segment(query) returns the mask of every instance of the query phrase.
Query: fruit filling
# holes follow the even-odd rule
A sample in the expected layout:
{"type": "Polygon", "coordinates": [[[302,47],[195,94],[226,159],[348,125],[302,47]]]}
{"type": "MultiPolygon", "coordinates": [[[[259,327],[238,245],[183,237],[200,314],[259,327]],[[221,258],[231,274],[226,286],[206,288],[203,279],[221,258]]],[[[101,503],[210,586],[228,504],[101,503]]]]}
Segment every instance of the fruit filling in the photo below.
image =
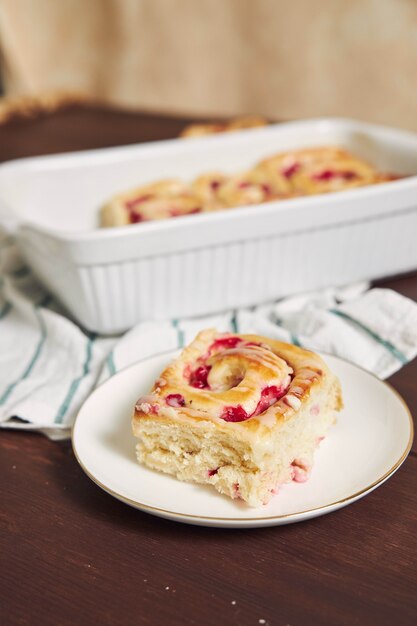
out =
{"type": "Polygon", "coordinates": [[[260,399],[254,412],[249,415],[241,405],[224,407],[220,418],[228,422],[237,422],[244,421],[254,416],[261,414],[278,401],[285,393],[286,389],[275,386],[268,386],[262,390],[260,399]]]}
{"type": "Polygon", "coordinates": [[[130,222],[131,223],[139,223],[143,221],[145,221],[145,219],[141,214],[131,210],[129,214],[130,222]]]}
{"type": "Polygon", "coordinates": [[[266,410],[281,398],[284,394],[286,390],[284,389],[280,389],[276,386],[268,386],[263,389],[261,393],[261,397],[253,415],[258,415],[262,413],[266,410]]]}
{"type": "Polygon", "coordinates": [[[175,408],[179,408],[185,406],[185,401],[184,397],[180,394],[168,394],[165,399],[167,404],[168,405],[175,408]]]}
{"type": "Polygon", "coordinates": [[[239,422],[247,420],[250,416],[240,404],[236,406],[232,406],[224,407],[222,414],[220,416],[224,421],[229,422],[239,422]]]}
{"type": "Polygon", "coordinates": [[[295,459],[291,464],[291,479],[295,482],[301,483],[307,481],[309,476],[309,471],[310,469],[306,463],[299,459],[295,459]]]}
{"type": "Polygon", "coordinates": [[[293,177],[299,170],[301,166],[299,163],[296,162],[286,167],[281,170],[281,174],[286,178],[289,179],[293,177]]]}
{"type": "Polygon", "coordinates": [[[208,379],[208,375],[211,369],[211,367],[207,365],[201,365],[195,370],[190,374],[189,383],[192,387],[200,389],[209,389],[208,379]]]}
{"type": "Polygon", "coordinates": [[[327,169],[313,175],[312,178],[318,181],[329,181],[335,179],[340,179],[348,181],[358,178],[358,175],[354,172],[349,170],[345,171],[340,171],[327,169]]]}
{"type": "Polygon", "coordinates": [[[209,355],[214,351],[219,351],[225,349],[230,349],[234,348],[243,341],[238,337],[234,336],[228,336],[230,337],[225,337],[215,340],[211,345],[209,349],[209,355]]]}

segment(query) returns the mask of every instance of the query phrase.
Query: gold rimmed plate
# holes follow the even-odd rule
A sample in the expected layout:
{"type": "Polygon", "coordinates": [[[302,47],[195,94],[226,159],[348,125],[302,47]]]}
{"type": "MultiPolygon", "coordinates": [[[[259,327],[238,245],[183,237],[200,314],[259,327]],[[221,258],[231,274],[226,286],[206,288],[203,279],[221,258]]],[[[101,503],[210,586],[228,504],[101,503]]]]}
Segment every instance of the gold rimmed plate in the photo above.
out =
{"type": "Polygon", "coordinates": [[[413,440],[413,422],[405,402],[390,386],[357,366],[332,356],[323,356],[329,366],[339,377],[342,385],[345,408],[316,453],[315,462],[310,478],[306,483],[285,484],[268,505],[253,509],[241,502],[230,500],[209,487],[183,483],[171,477],[148,469],[138,464],[135,455],[135,440],[132,435],[130,421],[133,407],[138,397],[146,393],[165,366],[177,355],[176,351],[158,355],[141,361],[117,374],[94,391],[79,411],[73,430],[72,439],[74,452],[82,468],[95,483],[114,497],[142,511],[176,521],[206,526],[229,527],[262,527],[298,522],[331,512],[352,503],[378,487],[398,469],[407,456],[413,440]]]}

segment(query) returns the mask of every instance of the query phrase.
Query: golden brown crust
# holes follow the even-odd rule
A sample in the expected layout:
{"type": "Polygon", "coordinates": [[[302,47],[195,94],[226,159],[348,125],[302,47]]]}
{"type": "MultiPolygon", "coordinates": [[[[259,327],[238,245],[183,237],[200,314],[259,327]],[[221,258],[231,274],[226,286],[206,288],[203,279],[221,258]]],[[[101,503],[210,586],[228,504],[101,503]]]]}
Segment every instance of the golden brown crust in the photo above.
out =
{"type": "Polygon", "coordinates": [[[209,421],[217,428],[236,431],[239,436],[256,436],[264,434],[278,422],[287,420],[309,403],[312,390],[322,387],[327,390],[336,384],[337,405],[341,409],[341,396],[339,384],[322,359],[314,353],[292,345],[256,335],[220,334],[211,329],[200,333],[178,358],[164,370],[148,396],[139,399],[135,408],[134,421],[151,419],[183,422],[187,420],[195,424],[209,421]],[[208,369],[207,387],[196,387],[194,377],[199,367],[208,369]],[[228,421],[236,416],[245,418],[240,421],[228,421]]]}
{"type": "Polygon", "coordinates": [[[225,202],[220,198],[219,192],[231,177],[223,173],[215,171],[199,176],[192,182],[191,187],[193,191],[201,200],[202,205],[206,211],[217,210],[225,207],[225,202]]]}
{"type": "Polygon", "coordinates": [[[180,137],[186,138],[204,136],[221,133],[266,126],[268,124],[267,120],[259,116],[247,116],[236,118],[228,122],[209,123],[201,124],[193,124],[186,126],[180,134],[180,137]]]}
{"type": "Polygon", "coordinates": [[[285,152],[274,155],[262,161],[258,166],[268,173],[272,180],[280,180],[284,178],[287,182],[289,192],[298,195],[312,195],[347,189],[360,186],[376,183],[379,175],[374,168],[364,161],[354,156],[347,151],[335,146],[326,146],[285,152]]]}
{"type": "Polygon", "coordinates": [[[202,211],[202,198],[180,179],[166,179],[143,186],[115,196],[109,203],[102,208],[101,219],[102,226],[108,226],[123,225],[145,221],[162,219],[195,213],[202,211]]]}

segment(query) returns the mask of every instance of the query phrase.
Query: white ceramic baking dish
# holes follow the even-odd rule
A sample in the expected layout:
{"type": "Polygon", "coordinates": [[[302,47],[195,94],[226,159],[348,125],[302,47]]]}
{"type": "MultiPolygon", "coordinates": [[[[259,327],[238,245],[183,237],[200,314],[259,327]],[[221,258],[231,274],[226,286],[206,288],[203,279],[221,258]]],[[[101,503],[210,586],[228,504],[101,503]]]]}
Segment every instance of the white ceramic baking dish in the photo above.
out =
{"type": "Polygon", "coordinates": [[[144,318],[158,319],[197,315],[269,301],[291,293],[399,273],[417,268],[417,150],[417,135],[349,120],[321,119],[275,125],[265,128],[198,139],[169,141],[54,156],[23,159],[0,165],[0,200],[2,211],[13,225],[22,251],[38,276],[85,328],[103,333],[122,332],[144,318]],[[342,145],[383,170],[412,176],[401,180],[349,191],[277,202],[112,229],[99,229],[96,225],[100,205],[114,193],[166,176],[178,176],[188,179],[212,169],[234,172],[252,165],[261,158],[282,150],[330,144],[342,145]]]}

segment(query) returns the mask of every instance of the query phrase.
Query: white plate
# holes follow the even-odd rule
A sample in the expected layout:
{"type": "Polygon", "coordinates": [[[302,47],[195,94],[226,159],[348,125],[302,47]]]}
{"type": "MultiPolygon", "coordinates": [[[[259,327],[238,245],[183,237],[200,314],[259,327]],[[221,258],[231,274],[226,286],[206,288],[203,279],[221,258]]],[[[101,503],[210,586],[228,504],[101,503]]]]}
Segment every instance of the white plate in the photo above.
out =
{"type": "Polygon", "coordinates": [[[176,356],[178,352],[170,352],[144,360],[122,371],[100,386],[87,400],[79,412],[73,431],[73,449],[80,465],[91,479],[106,491],[120,500],[143,511],[176,521],[208,526],[231,527],[256,527],[277,525],[301,521],[331,512],[355,501],[379,486],[395,472],[406,458],[413,440],[413,423],[409,410],[402,399],[391,387],[360,368],[335,357],[324,356],[330,367],[341,379],[345,408],[316,453],[315,463],[309,480],[303,484],[292,483],[284,486],[268,505],[256,509],[218,494],[213,488],[180,482],[171,477],[145,468],[138,464],[135,457],[135,440],[132,435],[130,421],[132,409],[138,397],[147,392],[163,368],[176,356]]]}

